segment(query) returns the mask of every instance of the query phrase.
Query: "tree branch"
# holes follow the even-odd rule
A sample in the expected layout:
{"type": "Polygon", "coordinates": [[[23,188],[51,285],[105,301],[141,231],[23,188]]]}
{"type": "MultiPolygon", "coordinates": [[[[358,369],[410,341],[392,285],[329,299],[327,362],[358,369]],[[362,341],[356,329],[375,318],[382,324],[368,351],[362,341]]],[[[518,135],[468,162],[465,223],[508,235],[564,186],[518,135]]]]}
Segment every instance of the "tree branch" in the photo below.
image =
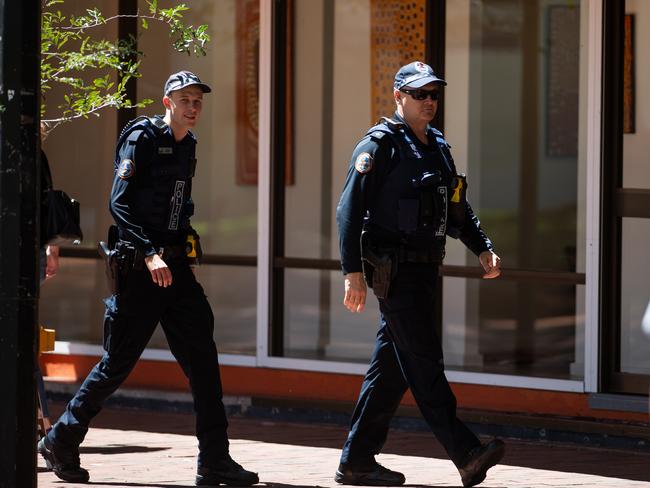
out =
{"type": "MultiPolygon", "coordinates": [[[[118,104],[116,101],[110,101],[92,109],[92,110],[74,115],[70,116],[66,116],[55,119],[43,119],[41,122],[48,124],[59,124],[59,123],[77,119],[94,113],[104,108],[118,104]]],[[[123,107],[126,108],[131,108],[129,107],[123,107]]]]}
{"type": "Polygon", "coordinates": [[[61,30],[69,30],[74,31],[83,30],[100,26],[106,24],[111,21],[121,18],[141,18],[163,22],[171,25],[170,21],[163,18],[152,15],[144,15],[139,13],[139,11],[135,14],[120,14],[104,19],[103,22],[98,22],[94,24],[90,24],[82,26],[72,26],[60,27],[61,30]]]}

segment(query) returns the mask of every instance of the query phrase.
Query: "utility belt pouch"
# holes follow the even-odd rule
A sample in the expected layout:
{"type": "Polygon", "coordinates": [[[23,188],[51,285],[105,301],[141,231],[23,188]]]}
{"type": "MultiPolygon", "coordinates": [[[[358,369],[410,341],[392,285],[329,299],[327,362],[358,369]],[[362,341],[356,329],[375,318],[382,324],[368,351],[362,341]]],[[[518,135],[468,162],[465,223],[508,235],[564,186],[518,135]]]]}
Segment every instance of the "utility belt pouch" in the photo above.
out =
{"type": "Polygon", "coordinates": [[[452,178],[451,189],[451,195],[449,199],[448,209],[449,227],[454,230],[448,233],[453,237],[457,237],[452,234],[460,233],[460,229],[462,229],[465,223],[466,207],[466,202],[467,182],[465,174],[461,173],[452,178]]]}
{"type": "Polygon", "coordinates": [[[362,263],[364,278],[367,284],[373,291],[377,298],[384,299],[388,296],[391,280],[395,276],[396,272],[397,261],[394,253],[387,250],[381,250],[373,247],[370,243],[370,239],[367,231],[363,231],[361,239],[362,259],[362,263]]]}
{"type": "Polygon", "coordinates": [[[110,225],[108,231],[108,239],[107,243],[108,245],[108,249],[111,250],[115,249],[118,241],[119,239],[119,230],[117,226],[115,225],[110,225]]]}
{"type": "Polygon", "coordinates": [[[127,275],[130,270],[142,270],[144,267],[144,254],[128,241],[119,241],[116,245],[116,253],[119,259],[119,270],[122,275],[127,275]]]}
{"type": "Polygon", "coordinates": [[[200,237],[194,229],[191,229],[186,238],[186,254],[190,265],[195,266],[200,264],[203,255],[200,241],[200,237]]]}
{"type": "Polygon", "coordinates": [[[120,273],[120,257],[115,249],[110,249],[109,245],[104,241],[100,241],[98,245],[98,250],[100,255],[103,259],[105,264],[105,274],[107,281],[107,285],[110,291],[111,295],[117,295],[121,289],[119,285],[120,281],[119,277],[120,273]]]}

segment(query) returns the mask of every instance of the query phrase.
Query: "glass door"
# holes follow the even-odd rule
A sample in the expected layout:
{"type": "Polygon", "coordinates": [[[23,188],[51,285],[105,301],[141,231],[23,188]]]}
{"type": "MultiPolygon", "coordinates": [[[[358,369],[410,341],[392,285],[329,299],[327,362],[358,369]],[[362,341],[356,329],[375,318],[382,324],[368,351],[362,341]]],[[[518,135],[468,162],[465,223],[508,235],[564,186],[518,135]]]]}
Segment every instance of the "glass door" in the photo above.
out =
{"type": "Polygon", "coordinates": [[[603,389],[612,392],[647,394],[650,383],[650,265],[647,254],[650,231],[650,67],[639,61],[650,54],[650,3],[637,0],[628,0],[624,2],[606,2],[604,41],[605,45],[604,124],[604,223],[603,246],[604,252],[603,295],[603,356],[604,362],[603,389]]]}

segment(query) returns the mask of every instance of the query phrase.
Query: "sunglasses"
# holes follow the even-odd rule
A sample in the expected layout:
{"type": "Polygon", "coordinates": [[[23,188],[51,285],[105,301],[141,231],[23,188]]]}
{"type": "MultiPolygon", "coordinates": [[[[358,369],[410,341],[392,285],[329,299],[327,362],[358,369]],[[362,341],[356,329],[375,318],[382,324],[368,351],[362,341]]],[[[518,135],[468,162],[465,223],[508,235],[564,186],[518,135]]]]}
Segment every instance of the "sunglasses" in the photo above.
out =
{"type": "Polygon", "coordinates": [[[433,101],[437,101],[439,98],[439,90],[427,90],[413,89],[415,90],[407,89],[401,89],[400,91],[409,95],[414,99],[420,101],[424,100],[429,96],[433,101]]]}

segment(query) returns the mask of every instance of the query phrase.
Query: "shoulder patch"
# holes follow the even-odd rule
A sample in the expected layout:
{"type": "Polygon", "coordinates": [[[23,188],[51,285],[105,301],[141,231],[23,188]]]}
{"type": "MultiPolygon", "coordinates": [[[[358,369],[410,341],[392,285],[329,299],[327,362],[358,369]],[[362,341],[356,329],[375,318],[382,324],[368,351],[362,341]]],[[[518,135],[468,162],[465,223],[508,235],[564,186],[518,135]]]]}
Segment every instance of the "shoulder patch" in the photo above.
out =
{"type": "Polygon", "coordinates": [[[135,172],[135,165],[131,159],[123,159],[120,163],[117,170],[117,174],[120,179],[125,180],[130,178],[135,172]]]}
{"type": "Polygon", "coordinates": [[[367,152],[361,152],[357,157],[355,161],[355,168],[358,173],[363,174],[369,173],[372,169],[373,165],[373,157],[367,152]]]}
{"type": "Polygon", "coordinates": [[[401,122],[388,117],[381,117],[379,121],[380,124],[384,124],[390,128],[392,130],[398,130],[400,129],[405,125],[401,122]]]}

